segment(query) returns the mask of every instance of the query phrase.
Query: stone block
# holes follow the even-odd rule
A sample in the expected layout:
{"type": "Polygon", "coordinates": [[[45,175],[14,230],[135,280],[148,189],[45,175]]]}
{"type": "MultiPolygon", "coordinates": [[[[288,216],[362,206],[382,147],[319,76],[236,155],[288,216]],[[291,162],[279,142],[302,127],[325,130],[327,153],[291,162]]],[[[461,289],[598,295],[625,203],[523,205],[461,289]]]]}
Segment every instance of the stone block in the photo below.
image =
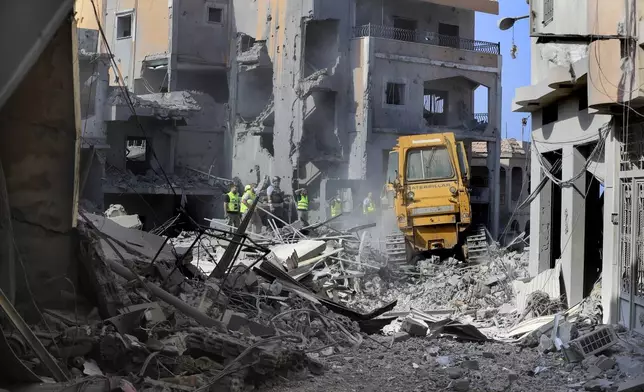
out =
{"type": "Polygon", "coordinates": [[[552,350],[554,346],[553,342],[550,337],[544,334],[545,335],[541,335],[538,348],[539,352],[546,353],[552,350]]]}
{"type": "Polygon", "coordinates": [[[400,329],[412,336],[419,336],[423,337],[426,336],[429,328],[427,324],[424,321],[411,318],[405,318],[400,329]]]}
{"type": "Polygon", "coordinates": [[[462,379],[460,380],[454,380],[451,385],[452,385],[452,390],[460,392],[465,392],[469,390],[470,385],[470,381],[466,379],[462,379]]]}
{"type": "Polygon", "coordinates": [[[480,369],[478,361],[472,360],[466,360],[461,363],[461,367],[466,369],[473,370],[478,370],[480,369]]]}
{"type": "Polygon", "coordinates": [[[463,375],[464,373],[463,369],[457,368],[448,368],[447,370],[446,368],[446,373],[450,379],[460,379],[463,375]]]}
{"type": "Polygon", "coordinates": [[[616,362],[614,359],[602,355],[597,358],[595,365],[603,371],[607,371],[611,369],[615,366],[616,362]]]}

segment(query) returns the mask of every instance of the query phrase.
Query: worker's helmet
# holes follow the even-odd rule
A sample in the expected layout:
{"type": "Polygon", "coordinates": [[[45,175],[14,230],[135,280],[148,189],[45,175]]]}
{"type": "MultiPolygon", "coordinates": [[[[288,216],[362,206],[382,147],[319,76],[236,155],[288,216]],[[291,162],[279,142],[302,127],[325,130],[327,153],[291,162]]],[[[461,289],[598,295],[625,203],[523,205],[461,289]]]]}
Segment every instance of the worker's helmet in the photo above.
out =
{"type": "Polygon", "coordinates": [[[245,191],[250,191],[252,189],[251,185],[246,185],[245,187],[245,191]]]}
{"type": "Polygon", "coordinates": [[[281,179],[279,178],[281,177],[276,176],[274,178],[273,176],[272,182],[275,183],[279,183],[281,179]]]}

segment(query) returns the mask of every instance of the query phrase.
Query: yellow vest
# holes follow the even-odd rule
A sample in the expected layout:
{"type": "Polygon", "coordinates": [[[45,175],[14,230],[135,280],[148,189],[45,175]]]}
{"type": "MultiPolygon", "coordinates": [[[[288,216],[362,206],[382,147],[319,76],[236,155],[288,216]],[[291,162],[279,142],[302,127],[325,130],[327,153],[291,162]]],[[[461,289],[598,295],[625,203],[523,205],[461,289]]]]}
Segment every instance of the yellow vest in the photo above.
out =
{"type": "MultiPolygon", "coordinates": [[[[252,204],[256,197],[255,193],[251,190],[244,192],[244,196],[247,195],[249,195],[248,200],[247,198],[246,203],[251,204],[252,204]]],[[[247,206],[243,203],[240,204],[240,209],[241,213],[244,213],[250,208],[247,206]]]]}
{"type": "Polygon", "coordinates": [[[367,206],[365,207],[363,203],[363,214],[366,215],[374,212],[375,210],[375,205],[371,199],[369,199],[369,202],[367,206]]]}
{"type": "Polygon", "coordinates": [[[306,195],[300,195],[300,198],[297,204],[297,209],[300,210],[308,210],[309,204],[308,196],[306,195]]]}
{"type": "Polygon", "coordinates": [[[238,194],[231,191],[227,194],[229,198],[229,200],[227,206],[227,212],[239,213],[240,209],[240,199],[238,194]]]}
{"type": "Polygon", "coordinates": [[[342,212],[342,203],[338,200],[333,200],[331,204],[331,217],[334,217],[340,215],[342,212]]]}

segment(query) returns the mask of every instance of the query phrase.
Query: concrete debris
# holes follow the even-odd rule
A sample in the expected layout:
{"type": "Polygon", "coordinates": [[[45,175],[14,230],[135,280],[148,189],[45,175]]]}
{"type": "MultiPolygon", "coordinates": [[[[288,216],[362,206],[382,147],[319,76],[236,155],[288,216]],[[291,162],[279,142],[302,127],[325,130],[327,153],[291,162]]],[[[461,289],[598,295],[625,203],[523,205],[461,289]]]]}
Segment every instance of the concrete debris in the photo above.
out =
{"type": "MultiPolygon", "coordinates": [[[[240,234],[242,246],[222,279],[209,276],[231,242],[228,232],[204,226],[204,232],[185,232],[169,240],[151,233],[121,226],[112,220],[129,215],[122,206],[112,206],[102,215],[81,212],[79,222],[83,263],[89,290],[95,290],[96,304],[72,294],[76,308],[67,311],[46,309],[42,312],[47,322],[30,326],[69,376],[75,379],[124,377],[123,390],[286,390],[328,390],[329,380],[337,377],[370,390],[416,390],[419,384],[428,390],[491,390],[562,391],[569,387],[594,391],[613,390],[644,367],[644,356],[634,360],[631,343],[617,339],[613,327],[598,325],[596,295],[569,309],[539,289],[529,292],[523,312],[517,311],[513,282],[527,279],[527,253],[500,252],[487,264],[467,265],[451,258],[439,263],[422,263],[419,268],[387,265],[386,258],[356,231],[328,230],[322,224],[314,229],[286,223],[258,233],[240,234]],[[292,376],[309,373],[305,388],[292,376]],[[586,358],[580,364],[570,360],[572,351],[586,358]]],[[[39,361],[20,339],[10,338],[10,345],[27,364],[39,361]]],[[[47,377],[41,367],[33,366],[34,373],[47,377]]]]}

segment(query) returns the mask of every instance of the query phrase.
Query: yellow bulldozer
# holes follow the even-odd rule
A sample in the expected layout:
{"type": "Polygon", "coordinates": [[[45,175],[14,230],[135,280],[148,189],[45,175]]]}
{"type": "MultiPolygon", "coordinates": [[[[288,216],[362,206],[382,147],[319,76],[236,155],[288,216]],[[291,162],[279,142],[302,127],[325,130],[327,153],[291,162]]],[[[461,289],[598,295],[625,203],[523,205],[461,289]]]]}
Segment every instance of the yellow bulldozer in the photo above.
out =
{"type": "Polygon", "coordinates": [[[451,254],[465,261],[470,261],[487,256],[487,238],[484,226],[472,226],[470,195],[468,185],[470,175],[466,152],[463,142],[457,142],[453,133],[400,136],[397,144],[389,154],[386,190],[386,198],[397,225],[398,231],[386,237],[386,250],[390,260],[398,262],[412,262],[420,256],[441,258],[451,254]]]}

